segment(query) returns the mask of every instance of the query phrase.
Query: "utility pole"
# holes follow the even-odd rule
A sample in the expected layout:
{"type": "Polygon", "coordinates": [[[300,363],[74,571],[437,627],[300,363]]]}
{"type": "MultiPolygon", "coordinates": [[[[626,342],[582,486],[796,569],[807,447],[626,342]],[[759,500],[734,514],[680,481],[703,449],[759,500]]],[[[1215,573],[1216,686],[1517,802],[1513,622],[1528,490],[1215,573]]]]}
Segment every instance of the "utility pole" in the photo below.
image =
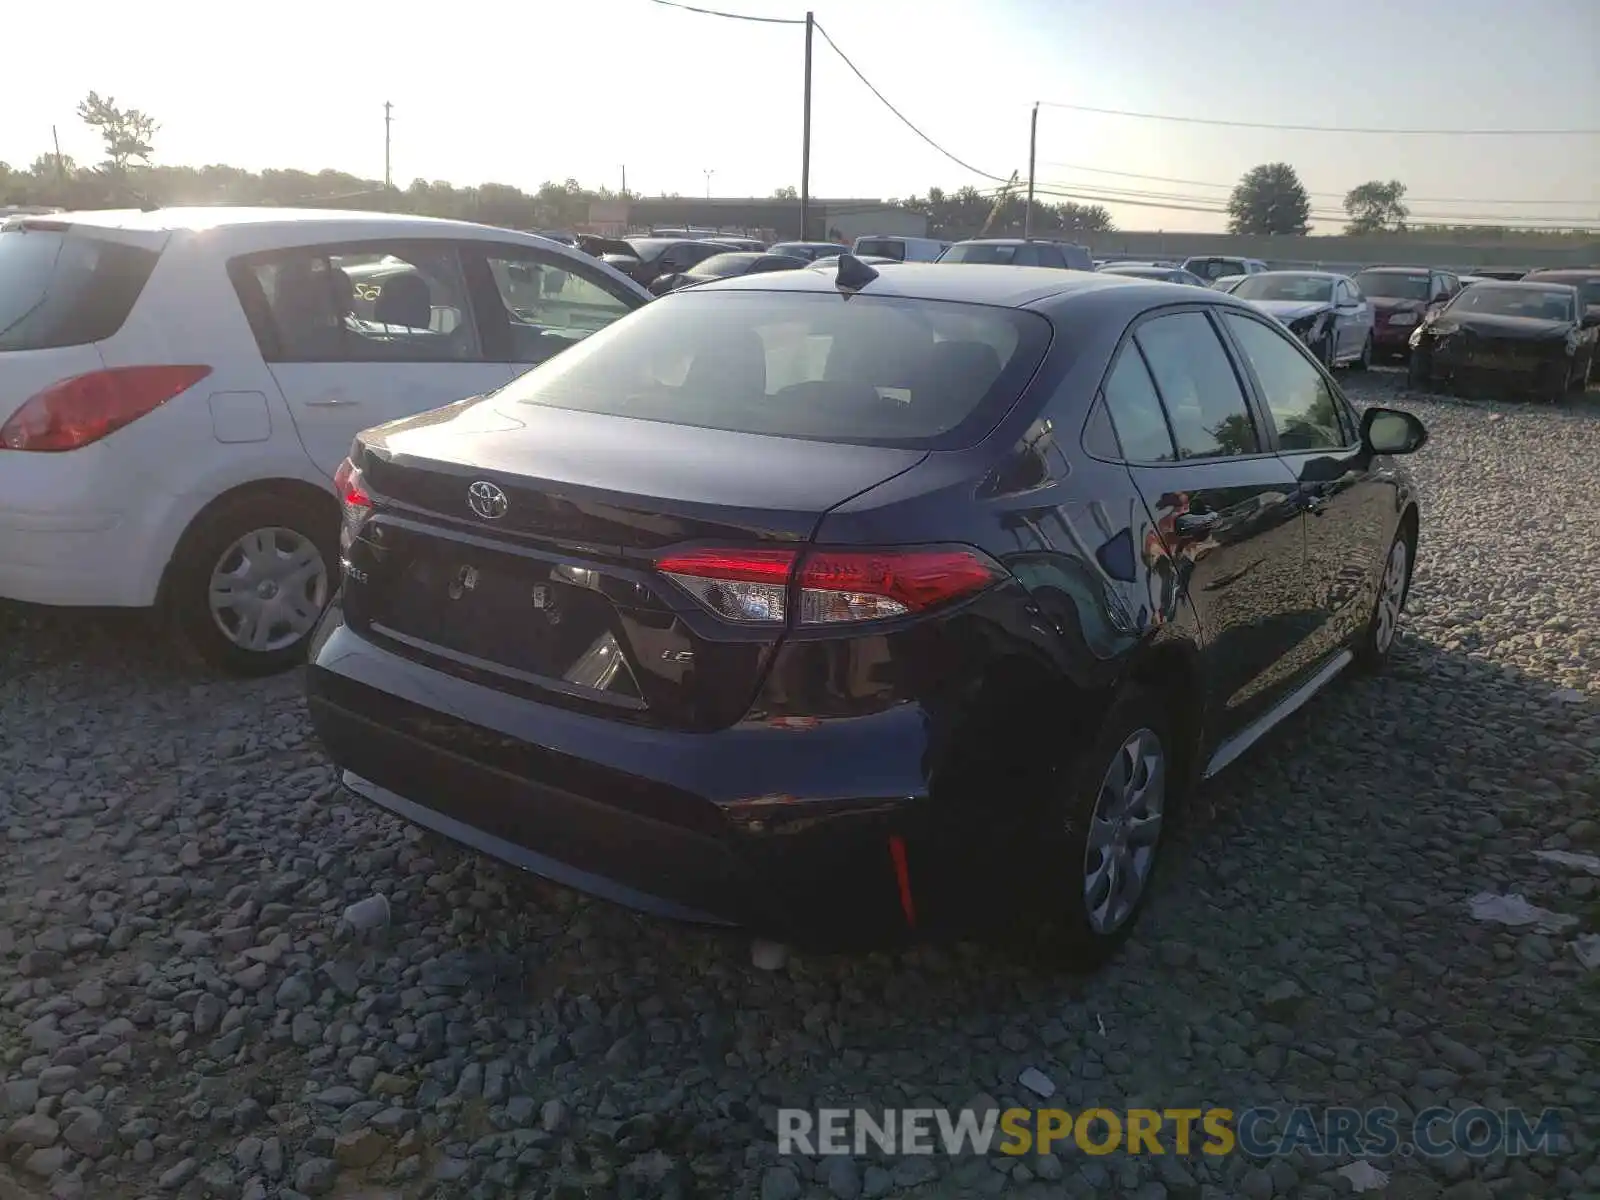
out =
{"type": "Polygon", "coordinates": [[[385,176],[384,183],[386,191],[392,189],[391,156],[391,145],[392,103],[386,101],[384,105],[385,123],[385,176]]]}
{"type": "Polygon", "coordinates": [[[802,163],[800,194],[800,224],[799,239],[804,241],[809,239],[809,177],[811,142],[812,78],[814,16],[813,12],[807,11],[805,19],[804,89],[802,163]]]}
{"type": "MultiPolygon", "coordinates": [[[[65,190],[67,179],[64,161],[60,148],[56,125],[52,125],[52,136],[55,152],[55,160],[59,186],[65,190]]],[[[66,204],[64,195],[62,204],[66,204]]]]}
{"type": "Polygon", "coordinates": [[[628,194],[626,178],[626,168],[625,164],[621,166],[621,195],[624,200],[628,199],[628,194]]]}
{"type": "Polygon", "coordinates": [[[711,178],[715,173],[715,169],[703,169],[706,182],[706,199],[709,200],[711,196],[711,178]]]}
{"type": "Polygon", "coordinates": [[[1025,206],[1023,235],[1026,240],[1031,234],[1034,200],[1037,127],[1040,104],[1036,102],[1032,110],[1030,121],[1030,143],[1027,197],[1025,206]]]}

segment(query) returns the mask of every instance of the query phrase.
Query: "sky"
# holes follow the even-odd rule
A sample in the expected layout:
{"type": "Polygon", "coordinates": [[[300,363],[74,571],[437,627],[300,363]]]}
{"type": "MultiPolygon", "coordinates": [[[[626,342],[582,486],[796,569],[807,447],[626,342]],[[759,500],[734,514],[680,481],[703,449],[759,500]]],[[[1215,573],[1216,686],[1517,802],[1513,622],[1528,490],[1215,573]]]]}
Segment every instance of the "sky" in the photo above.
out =
{"type": "MultiPolygon", "coordinates": [[[[4,18],[8,47],[53,46],[51,53],[9,54],[0,79],[0,160],[22,168],[50,149],[53,125],[65,153],[86,164],[100,159],[98,138],[74,116],[77,103],[90,88],[157,118],[156,162],[337,170],[383,178],[385,101],[393,102],[392,178],[537,186],[546,179],[577,179],[648,194],[763,196],[800,182],[804,26],[722,20],[639,0],[478,0],[468,7],[339,5],[319,0],[272,0],[229,18],[198,0],[83,1],[69,10],[78,35],[63,45],[62,10],[26,4],[4,18]]],[[[1280,0],[833,0],[815,19],[885,97],[939,145],[982,175],[956,164],[899,122],[817,35],[814,49],[811,190],[818,197],[902,197],[1027,173],[1030,111],[1035,101],[1212,120],[1393,129],[1600,129],[1600,0],[1455,0],[1447,5],[1345,0],[1327,7],[1280,0]]],[[[1314,231],[1336,232],[1343,192],[1370,178],[1404,181],[1415,220],[1448,216],[1468,222],[1556,219],[1600,226],[1600,137],[1431,137],[1268,131],[1040,108],[1036,170],[1039,187],[1106,204],[1121,230],[1219,230],[1228,189],[1255,163],[1288,161],[1312,194],[1314,231]]],[[[688,0],[706,7],[768,17],[803,18],[805,0],[688,0]]]]}

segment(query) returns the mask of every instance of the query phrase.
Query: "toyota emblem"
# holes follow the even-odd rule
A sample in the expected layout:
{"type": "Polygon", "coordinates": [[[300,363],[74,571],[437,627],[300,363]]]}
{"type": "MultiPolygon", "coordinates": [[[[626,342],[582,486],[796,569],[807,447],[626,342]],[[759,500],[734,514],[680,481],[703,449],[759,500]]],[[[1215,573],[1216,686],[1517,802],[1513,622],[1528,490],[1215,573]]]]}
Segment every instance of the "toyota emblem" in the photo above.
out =
{"type": "Polygon", "coordinates": [[[468,505],[476,515],[487,520],[495,520],[503,517],[508,509],[508,498],[501,488],[489,481],[478,481],[471,484],[468,490],[468,505]]]}

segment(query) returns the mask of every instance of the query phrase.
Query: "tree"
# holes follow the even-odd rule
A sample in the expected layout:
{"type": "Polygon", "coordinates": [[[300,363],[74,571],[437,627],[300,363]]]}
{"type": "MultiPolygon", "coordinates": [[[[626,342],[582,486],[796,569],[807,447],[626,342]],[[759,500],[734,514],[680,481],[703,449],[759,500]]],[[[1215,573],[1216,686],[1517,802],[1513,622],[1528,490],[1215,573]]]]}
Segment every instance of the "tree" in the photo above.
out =
{"type": "Polygon", "coordinates": [[[798,191],[793,185],[788,185],[774,190],[772,194],[772,199],[785,200],[798,200],[798,191]]]}
{"type": "Polygon", "coordinates": [[[81,120],[98,130],[105,144],[107,157],[104,168],[115,174],[125,174],[130,163],[136,160],[147,166],[153,153],[153,138],[159,127],[153,118],[137,109],[118,109],[112,97],[102,98],[92,89],[78,107],[77,112],[81,120]]]}
{"type": "Polygon", "coordinates": [[[1085,205],[1070,201],[1062,201],[1051,209],[1055,217],[1055,228],[1067,233],[1101,233],[1114,231],[1115,225],[1110,213],[1104,206],[1096,204],[1085,205]]]}
{"type": "Polygon", "coordinates": [[[1346,234],[1357,235],[1385,232],[1402,233],[1406,231],[1409,209],[1403,202],[1406,186],[1397,180],[1384,181],[1372,180],[1351,189],[1344,197],[1343,206],[1350,219],[1346,227],[1346,234]]]}
{"type": "Polygon", "coordinates": [[[1228,204],[1228,232],[1236,234],[1259,235],[1303,235],[1309,232],[1310,200],[1294,169],[1286,162],[1257,165],[1243,175],[1231,194],[1228,204]]]}

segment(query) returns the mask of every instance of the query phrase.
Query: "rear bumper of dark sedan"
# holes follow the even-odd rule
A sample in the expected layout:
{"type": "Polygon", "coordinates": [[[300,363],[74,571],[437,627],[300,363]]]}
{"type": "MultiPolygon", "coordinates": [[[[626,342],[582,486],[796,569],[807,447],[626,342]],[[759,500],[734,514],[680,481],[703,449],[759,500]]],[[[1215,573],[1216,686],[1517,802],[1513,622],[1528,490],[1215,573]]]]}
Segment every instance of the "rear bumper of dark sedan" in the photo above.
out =
{"type": "Polygon", "coordinates": [[[930,836],[922,774],[927,725],[913,705],[866,717],[821,722],[811,729],[738,726],[714,733],[685,733],[631,725],[530,701],[431,668],[370,642],[346,626],[335,607],[319,632],[308,674],[308,698],[313,724],[350,790],[423,827],[555,882],[667,918],[747,927],[798,942],[839,947],[882,943],[924,930],[943,902],[923,893],[946,872],[933,870],[921,848],[951,842],[947,834],[930,836]]]}

